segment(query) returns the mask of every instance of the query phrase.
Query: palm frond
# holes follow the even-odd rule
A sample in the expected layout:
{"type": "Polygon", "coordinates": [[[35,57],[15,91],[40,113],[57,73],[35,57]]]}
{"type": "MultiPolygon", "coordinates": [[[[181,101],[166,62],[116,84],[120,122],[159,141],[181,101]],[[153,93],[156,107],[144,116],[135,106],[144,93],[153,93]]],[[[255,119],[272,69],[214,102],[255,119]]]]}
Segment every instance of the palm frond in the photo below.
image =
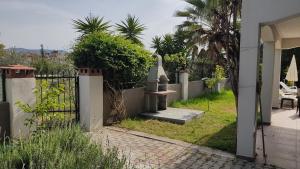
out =
{"type": "Polygon", "coordinates": [[[84,35],[98,31],[102,31],[106,32],[111,26],[110,27],[109,22],[105,22],[103,17],[87,16],[89,17],[85,17],[84,20],[79,19],[75,20],[73,20],[73,25],[76,30],[84,35]]]}
{"type": "Polygon", "coordinates": [[[120,24],[116,24],[116,30],[123,36],[127,39],[128,39],[135,43],[142,45],[141,39],[141,35],[143,35],[143,31],[147,28],[142,24],[140,24],[140,22],[138,18],[134,16],[130,15],[128,15],[124,22],[122,20],[120,24]]]}

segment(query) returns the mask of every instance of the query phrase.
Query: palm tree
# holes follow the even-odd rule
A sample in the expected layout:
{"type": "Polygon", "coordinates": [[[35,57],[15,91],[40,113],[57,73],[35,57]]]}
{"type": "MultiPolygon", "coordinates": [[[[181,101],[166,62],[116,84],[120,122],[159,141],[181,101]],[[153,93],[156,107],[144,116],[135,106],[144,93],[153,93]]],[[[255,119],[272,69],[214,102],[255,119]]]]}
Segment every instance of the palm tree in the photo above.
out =
{"type": "Polygon", "coordinates": [[[242,0],[184,0],[188,3],[188,7],[182,11],[177,11],[175,15],[178,17],[183,17],[187,20],[177,27],[183,30],[189,32],[189,37],[187,35],[188,47],[194,58],[200,56],[200,49],[204,46],[208,46],[206,51],[209,57],[211,57],[216,63],[216,61],[223,66],[228,68],[229,76],[231,84],[236,101],[236,106],[237,108],[238,92],[238,81],[240,38],[239,24],[241,9],[242,0]]]}
{"type": "Polygon", "coordinates": [[[155,52],[159,54],[160,54],[162,49],[162,45],[163,41],[162,43],[162,38],[158,36],[154,36],[156,37],[152,38],[152,43],[151,48],[155,49],[155,52]]]}
{"type": "Polygon", "coordinates": [[[127,39],[131,40],[134,43],[141,45],[143,45],[142,41],[141,43],[141,38],[142,32],[147,28],[142,24],[140,24],[139,20],[137,17],[130,15],[129,14],[125,20],[126,21],[121,21],[121,24],[116,24],[117,30],[122,35],[127,39]]]}
{"type": "Polygon", "coordinates": [[[84,20],[79,19],[75,20],[73,20],[73,23],[74,27],[77,31],[78,32],[82,33],[83,36],[89,34],[89,33],[98,32],[107,32],[110,27],[109,22],[104,22],[104,18],[102,17],[94,16],[90,15],[90,16],[84,18],[84,20]]]}

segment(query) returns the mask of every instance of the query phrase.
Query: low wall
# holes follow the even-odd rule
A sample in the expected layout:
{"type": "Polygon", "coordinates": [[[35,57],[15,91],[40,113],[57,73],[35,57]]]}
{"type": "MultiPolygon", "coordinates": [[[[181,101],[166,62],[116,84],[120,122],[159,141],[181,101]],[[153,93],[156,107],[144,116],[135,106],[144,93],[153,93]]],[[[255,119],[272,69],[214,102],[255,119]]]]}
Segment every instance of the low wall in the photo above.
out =
{"type": "Polygon", "coordinates": [[[143,86],[142,88],[138,88],[125,90],[124,89],[123,94],[125,101],[126,110],[129,116],[133,116],[139,113],[140,113],[144,112],[145,108],[145,100],[144,93],[145,89],[143,86]]]}
{"type": "MultiPolygon", "coordinates": [[[[123,90],[123,95],[125,103],[125,105],[128,116],[134,116],[140,113],[145,111],[145,100],[144,93],[145,89],[146,88],[142,87],[138,88],[123,90]]],[[[191,81],[189,82],[188,93],[189,99],[195,98],[200,96],[201,95],[205,92],[204,86],[204,82],[200,80],[201,81],[191,81]]],[[[172,93],[168,95],[167,99],[167,103],[169,106],[172,102],[181,100],[181,84],[169,84],[168,86],[168,90],[172,90],[176,91],[176,93],[172,93]]],[[[104,121],[106,121],[107,120],[112,109],[111,109],[108,97],[106,93],[104,92],[103,100],[104,104],[103,110],[104,112],[104,121]]],[[[226,83],[227,85],[228,80],[226,79],[221,82],[221,88],[227,87],[226,83]]]]}
{"type": "Polygon", "coordinates": [[[9,107],[9,103],[5,102],[0,102],[0,140],[7,136],[10,136],[10,116],[9,107]]]}
{"type": "Polygon", "coordinates": [[[200,80],[201,81],[191,81],[189,82],[188,93],[188,98],[190,99],[195,98],[203,94],[204,92],[204,82],[200,80]]]}
{"type": "MultiPolygon", "coordinates": [[[[128,89],[121,91],[123,92],[124,102],[128,116],[134,116],[138,114],[139,113],[144,112],[145,108],[145,101],[144,92],[145,88],[143,87],[140,88],[128,89]]],[[[103,98],[104,108],[103,106],[104,117],[104,121],[106,121],[109,117],[110,113],[112,110],[112,108],[110,106],[110,101],[106,92],[104,92],[103,98]]]]}
{"type": "Polygon", "coordinates": [[[181,84],[169,84],[168,86],[168,90],[172,90],[177,92],[176,93],[172,93],[168,95],[167,99],[167,103],[169,106],[172,102],[176,101],[181,100],[181,84]]]}

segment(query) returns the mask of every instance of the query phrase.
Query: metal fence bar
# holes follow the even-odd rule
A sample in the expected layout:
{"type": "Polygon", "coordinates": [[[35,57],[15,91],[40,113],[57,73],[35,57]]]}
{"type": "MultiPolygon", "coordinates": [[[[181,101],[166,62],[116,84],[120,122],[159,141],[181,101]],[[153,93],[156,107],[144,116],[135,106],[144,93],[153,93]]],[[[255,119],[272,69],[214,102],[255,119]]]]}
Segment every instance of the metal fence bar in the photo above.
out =
{"type": "MultiPolygon", "coordinates": [[[[48,112],[54,115],[59,112],[59,116],[63,116],[63,121],[68,122],[78,122],[79,120],[79,78],[77,73],[74,74],[69,71],[70,72],[63,72],[54,74],[53,72],[44,74],[37,74],[35,77],[37,81],[38,86],[40,94],[38,95],[37,96],[37,101],[42,101],[43,99],[47,99],[47,96],[44,96],[43,90],[51,90],[51,87],[54,86],[60,88],[62,84],[64,87],[64,91],[56,98],[59,105],[58,107],[53,110],[49,110],[48,112]],[[49,82],[51,83],[49,87],[49,89],[43,89],[42,82],[44,82],[45,81],[49,82]]],[[[44,119],[42,116],[42,123],[44,119]]]]}
{"type": "Polygon", "coordinates": [[[6,102],[6,77],[4,72],[2,72],[2,77],[1,75],[2,79],[2,101],[5,102],[6,102]]]}
{"type": "Polygon", "coordinates": [[[80,106],[79,108],[80,103],[79,105],[80,101],[79,88],[80,87],[79,84],[79,76],[76,76],[75,74],[76,79],[75,77],[75,99],[76,115],[76,121],[79,121],[80,119],[80,112],[79,114],[80,106]]]}

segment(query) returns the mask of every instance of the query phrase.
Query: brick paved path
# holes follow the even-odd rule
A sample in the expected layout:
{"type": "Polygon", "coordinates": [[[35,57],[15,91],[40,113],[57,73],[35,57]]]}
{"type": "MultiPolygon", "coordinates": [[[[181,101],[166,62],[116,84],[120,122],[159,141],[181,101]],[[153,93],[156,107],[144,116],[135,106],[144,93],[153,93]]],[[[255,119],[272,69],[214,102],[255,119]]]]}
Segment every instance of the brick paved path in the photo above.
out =
{"type": "Polygon", "coordinates": [[[176,169],[217,169],[221,168],[228,169],[266,169],[277,168],[273,166],[266,166],[252,162],[248,162],[240,159],[236,159],[234,155],[204,147],[198,146],[175,140],[164,138],[143,133],[140,132],[130,131],[112,127],[106,127],[100,132],[90,133],[92,140],[103,145],[113,147],[117,147],[122,154],[129,158],[131,163],[138,168],[153,168],[176,169]]]}

